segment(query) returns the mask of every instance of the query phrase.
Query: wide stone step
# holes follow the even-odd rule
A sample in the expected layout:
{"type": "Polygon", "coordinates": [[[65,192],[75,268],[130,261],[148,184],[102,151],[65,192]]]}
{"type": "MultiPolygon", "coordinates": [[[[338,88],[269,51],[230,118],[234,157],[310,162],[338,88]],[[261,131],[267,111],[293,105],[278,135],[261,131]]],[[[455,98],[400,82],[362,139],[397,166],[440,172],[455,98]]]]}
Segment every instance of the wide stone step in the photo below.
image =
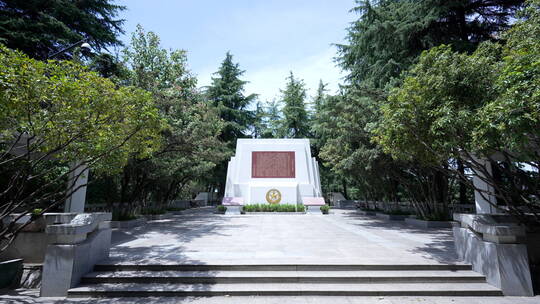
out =
{"type": "Polygon", "coordinates": [[[215,284],[166,284],[154,283],[148,284],[131,283],[127,284],[107,284],[85,285],[69,290],[68,297],[133,297],[164,296],[222,296],[226,295],[237,296],[264,295],[271,296],[299,296],[303,295],[320,296],[501,296],[502,294],[500,290],[485,283],[410,283],[384,284],[371,283],[343,284],[285,283],[227,284],[223,283],[215,284]]]}
{"type": "Polygon", "coordinates": [[[360,264],[291,264],[274,264],[232,265],[227,264],[219,265],[214,264],[210,265],[204,264],[99,264],[94,267],[94,271],[191,271],[384,271],[388,271],[392,270],[396,271],[411,270],[445,270],[449,271],[468,270],[472,269],[471,265],[465,264],[360,264]]]}
{"type": "Polygon", "coordinates": [[[82,278],[82,283],[199,283],[324,283],[376,283],[387,282],[418,283],[424,282],[431,283],[459,282],[463,283],[470,282],[485,282],[485,277],[473,271],[467,270],[454,271],[444,270],[434,270],[420,271],[416,270],[396,271],[371,271],[367,270],[357,271],[149,271],[131,271],[95,272],[88,274],[82,278]]]}

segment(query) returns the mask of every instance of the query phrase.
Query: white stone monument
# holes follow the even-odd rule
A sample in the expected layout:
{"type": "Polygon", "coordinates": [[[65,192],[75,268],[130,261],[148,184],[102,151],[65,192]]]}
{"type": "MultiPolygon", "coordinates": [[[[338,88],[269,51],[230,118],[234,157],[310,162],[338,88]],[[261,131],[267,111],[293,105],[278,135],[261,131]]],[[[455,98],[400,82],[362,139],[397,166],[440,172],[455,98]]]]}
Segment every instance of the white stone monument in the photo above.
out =
{"type": "Polygon", "coordinates": [[[223,204],[236,213],[240,206],[246,204],[303,204],[309,206],[318,206],[313,210],[324,204],[321,191],[318,162],[311,155],[309,139],[238,139],[235,154],[228,163],[227,179],[223,204]]]}

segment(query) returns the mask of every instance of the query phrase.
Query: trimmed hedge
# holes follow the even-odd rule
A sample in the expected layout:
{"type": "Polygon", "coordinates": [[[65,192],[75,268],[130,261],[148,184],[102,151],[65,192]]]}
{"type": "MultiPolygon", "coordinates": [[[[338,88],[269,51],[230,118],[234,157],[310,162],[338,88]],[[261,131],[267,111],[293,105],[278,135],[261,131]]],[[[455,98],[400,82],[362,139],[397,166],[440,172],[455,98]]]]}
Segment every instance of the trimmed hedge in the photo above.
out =
{"type": "Polygon", "coordinates": [[[305,212],[305,208],[304,205],[282,204],[250,204],[244,206],[243,209],[244,212],[305,212]]]}

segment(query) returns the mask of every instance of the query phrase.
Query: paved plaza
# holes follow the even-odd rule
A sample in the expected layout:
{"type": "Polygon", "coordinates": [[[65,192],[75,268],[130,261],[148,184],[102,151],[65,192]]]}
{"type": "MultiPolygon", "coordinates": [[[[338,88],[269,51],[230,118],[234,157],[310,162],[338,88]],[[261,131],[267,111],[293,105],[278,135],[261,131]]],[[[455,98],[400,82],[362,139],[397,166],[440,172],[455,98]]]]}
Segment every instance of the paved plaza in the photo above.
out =
{"type": "MultiPolygon", "coordinates": [[[[331,215],[252,215],[230,216],[213,214],[213,209],[203,208],[186,211],[184,215],[176,216],[171,219],[149,222],[146,226],[129,229],[118,229],[113,232],[111,258],[104,263],[141,264],[359,264],[459,264],[454,251],[451,229],[419,229],[401,222],[390,221],[358,215],[354,210],[332,210],[331,215]]],[[[222,296],[216,297],[89,299],[67,299],[39,298],[37,290],[22,290],[0,297],[0,303],[189,303],[197,304],[216,303],[325,303],[432,304],[437,303],[474,304],[478,303],[501,304],[525,304],[540,303],[540,297],[346,297],[303,296],[286,297],[272,296],[248,297],[222,296]]]]}
{"type": "Polygon", "coordinates": [[[171,263],[212,264],[376,264],[419,264],[458,263],[454,250],[451,229],[420,229],[400,222],[383,220],[359,215],[353,210],[333,210],[331,215],[249,215],[229,216],[212,214],[213,209],[199,209],[171,219],[151,222],[146,226],[128,230],[118,230],[113,232],[113,236],[110,263],[161,264],[171,263]]]}

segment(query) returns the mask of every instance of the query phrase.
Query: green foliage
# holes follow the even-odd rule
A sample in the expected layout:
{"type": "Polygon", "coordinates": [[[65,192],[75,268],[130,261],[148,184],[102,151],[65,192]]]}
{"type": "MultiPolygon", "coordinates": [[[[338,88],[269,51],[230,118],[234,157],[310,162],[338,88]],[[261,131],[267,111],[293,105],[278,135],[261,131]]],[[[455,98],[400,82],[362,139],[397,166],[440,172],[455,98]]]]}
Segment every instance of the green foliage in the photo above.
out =
{"type": "Polygon", "coordinates": [[[321,212],[324,214],[328,214],[330,209],[330,206],[326,205],[324,205],[320,207],[321,212]]]}
{"type": "Polygon", "coordinates": [[[132,205],[148,200],[165,206],[169,200],[176,198],[183,188],[193,180],[202,177],[226,157],[223,145],[218,139],[223,125],[219,118],[217,110],[204,101],[196,89],[196,80],[188,70],[186,52],[182,50],[167,51],[161,47],[159,37],[152,32],[146,32],[138,25],[130,46],[124,52],[124,60],[129,69],[127,82],[149,91],[156,102],[160,116],[167,124],[162,133],[164,143],[161,149],[143,160],[131,159],[120,178],[120,202],[132,205]]]}
{"type": "Polygon", "coordinates": [[[167,206],[166,211],[170,211],[177,212],[186,210],[185,208],[173,207],[168,207],[167,206]]]}
{"type": "Polygon", "coordinates": [[[304,82],[299,79],[295,79],[293,73],[290,72],[285,89],[281,90],[283,107],[282,111],[283,113],[283,119],[281,123],[281,134],[279,135],[289,138],[305,138],[309,137],[310,126],[309,125],[308,114],[305,105],[306,91],[304,82]]]}
{"type": "Polygon", "coordinates": [[[218,205],[216,208],[217,212],[221,213],[225,213],[227,209],[227,207],[222,205],[218,205]]]}
{"type": "Polygon", "coordinates": [[[383,88],[394,81],[415,62],[422,51],[443,44],[452,45],[455,50],[464,51],[473,51],[481,41],[490,40],[499,32],[507,28],[510,18],[516,10],[524,1],[518,0],[476,1],[472,0],[458,1],[430,0],[414,1],[410,0],[402,1],[397,0],[371,1],[357,1],[358,5],[353,10],[361,15],[348,30],[348,44],[338,45],[340,54],[339,61],[342,67],[349,72],[348,80],[355,85],[365,85],[377,88],[383,88]]]}
{"type": "Polygon", "coordinates": [[[538,38],[540,34],[540,0],[528,1],[528,6],[521,14],[522,19],[503,35],[507,42],[503,49],[502,67],[494,85],[499,95],[482,109],[480,113],[481,120],[480,126],[473,135],[476,143],[484,150],[494,147],[498,150],[512,151],[513,157],[522,160],[538,160],[537,148],[540,135],[540,42],[538,38]]]}
{"type": "MultiPolygon", "coordinates": [[[[142,158],[147,157],[160,148],[162,143],[160,133],[164,125],[153,100],[148,92],[132,87],[116,87],[114,83],[73,62],[41,61],[34,60],[19,52],[0,46],[0,177],[0,199],[4,216],[23,210],[27,213],[39,207],[45,212],[58,206],[77,189],[73,183],[67,184],[67,177],[76,169],[88,167],[94,177],[119,172],[130,157],[142,158]]],[[[0,229],[0,251],[4,250],[24,226],[18,228],[11,226],[0,229]]]]}
{"type": "Polygon", "coordinates": [[[248,129],[253,119],[253,114],[248,108],[251,103],[257,96],[253,94],[248,96],[244,96],[244,87],[247,82],[240,79],[245,71],[241,70],[238,63],[233,63],[233,57],[228,51],[226,56],[219,69],[215,74],[217,77],[212,77],[212,84],[208,87],[206,92],[208,100],[218,109],[220,117],[224,120],[225,124],[220,138],[225,142],[233,149],[237,138],[247,137],[248,129]]]}
{"type": "MultiPolygon", "coordinates": [[[[407,140],[414,140],[415,133],[404,135],[404,127],[422,129],[426,122],[414,120],[417,92],[411,89],[410,94],[401,98],[404,102],[408,102],[409,108],[394,111],[398,125],[388,118],[387,111],[392,111],[391,101],[404,80],[402,75],[418,62],[420,54],[424,51],[446,43],[448,51],[457,50],[472,53],[482,41],[495,40],[500,31],[506,29],[513,14],[524,1],[451,1],[433,0],[411,1],[386,0],[382,1],[358,1],[355,10],[360,16],[347,31],[347,44],[338,45],[339,56],[338,61],[347,74],[346,82],[339,95],[326,98],[326,105],[318,108],[313,129],[320,147],[319,156],[335,175],[342,177],[343,193],[347,185],[366,199],[370,200],[395,202],[405,198],[411,201],[422,214],[444,211],[454,188],[450,187],[454,179],[443,176],[439,171],[448,168],[449,155],[455,155],[459,149],[454,149],[443,155],[420,145],[408,146],[407,140]],[[393,133],[384,135],[401,139],[382,145],[379,130],[391,129],[393,133]],[[411,149],[430,156],[427,162],[409,153],[411,149]],[[403,156],[394,159],[394,153],[403,156]]],[[[456,95],[462,94],[457,100],[467,99],[467,94],[477,95],[469,97],[470,101],[482,94],[488,95],[492,91],[474,91],[472,87],[479,88],[490,80],[477,75],[498,68],[482,61],[479,51],[468,70],[479,68],[462,81],[460,72],[451,72],[423,85],[419,93],[432,96],[432,102],[446,105],[436,117],[426,116],[426,120],[437,120],[438,125],[432,130],[439,140],[457,133],[460,126],[452,124],[453,119],[466,120],[455,105],[456,101],[441,100],[442,91],[453,88],[456,95]],[[477,78],[481,81],[467,85],[467,80],[474,82],[477,78]]],[[[442,69],[446,64],[463,67],[471,62],[459,64],[460,58],[454,57],[436,64],[442,69]]],[[[496,53],[498,48],[485,45],[483,51],[496,53]]],[[[404,84],[412,88],[415,84],[411,82],[404,84]]],[[[451,140],[459,141],[459,137],[451,140]]]]}
{"type": "Polygon", "coordinates": [[[122,27],[123,20],[116,19],[119,12],[123,11],[125,7],[114,3],[109,0],[94,0],[78,1],[64,0],[54,1],[38,0],[30,1],[2,0],[0,4],[0,42],[10,48],[20,50],[34,58],[41,59],[46,59],[48,55],[56,52],[86,37],[91,37],[90,43],[97,48],[120,45],[121,44],[117,36],[123,33],[122,27]]]}
{"type": "Polygon", "coordinates": [[[282,204],[250,204],[243,206],[243,211],[246,212],[305,212],[305,207],[304,205],[282,204]]]}
{"type": "MultiPolygon", "coordinates": [[[[0,47],[0,136],[4,143],[14,140],[14,134],[24,134],[29,140],[30,149],[35,153],[45,154],[60,160],[65,163],[78,161],[86,163],[97,173],[118,171],[125,164],[129,155],[135,152],[138,157],[148,156],[161,145],[159,131],[163,126],[150,95],[144,91],[130,87],[115,88],[113,83],[72,62],[41,62],[30,59],[20,53],[0,47]]],[[[2,149],[11,148],[3,145],[2,149]]]]}
{"type": "Polygon", "coordinates": [[[539,167],[537,146],[540,135],[540,46],[536,35],[540,34],[539,1],[530,1],[522,19],[502,36],[507,40],[505,45],[484,43],[472,54],[454,52],[447,46],[437,47],[423,53],[418,62],[405,76],[402,86],[393,90],[389,98],[382,106],[382,118],[376,130],[376,141],[389,153],[399,159],[415,159],[429,165],[437,164],[452,159],[458,159],[477,172],[485,172],[485,165],[477,159],[488,159],[501,177],[486,172],[485,181],[496,189],[496,198],[508,206],[509,212],[526,220],[524,209],[535,213],[540,211],[537,198],[540,187],[539,176],[533,171],[525,169],[524,163],[535,169],[539,167]]]}
{"type": "Polygon", "coordinates": [[[381,106],[382,118],[375,132],[377,141],[386,152],[398,158],[409,160],[414,159],[431,164],[438,164],[452,157],[457,157],[461,150],[476,151],[478,146],[471,132],[479,127],[480,110],[485,103],[495,98],[496,92],[493,85],[498,70],[497,59],[498,48],[491,44],[485,44],[472,55],[456,53],[447,46],[437,47],[423,53],[418,62],[407,74],[402,86],[393,90],[387,101],[381,106]],[[483,54],[494,54],[488,57],[483,54]]]}
{"type": "Polygon", "coordinates": [[[233,63],[233,57],[228,51],[226,56],[220,67],[213,78],[210,86],[208,87],[204,96],[213,107],[217,109],[217,113],[222,121],[222,126],[219,138],[225,145],[225,149],[222,153],[222,161],[218,163],[211,177],[207,177],[206,181],[219,189],[221,194],[224,191],[227,167],[226,159],[232,154],[236,144],[236,139],[247,137],[250,129],[254,121],[254,113],[248,108],[255,99],[257,95],[253,94],[246,96],[244,94],[244,87],[247,82],[239,78],[246,72],[241,70],[238,63],[233,63]]]}

